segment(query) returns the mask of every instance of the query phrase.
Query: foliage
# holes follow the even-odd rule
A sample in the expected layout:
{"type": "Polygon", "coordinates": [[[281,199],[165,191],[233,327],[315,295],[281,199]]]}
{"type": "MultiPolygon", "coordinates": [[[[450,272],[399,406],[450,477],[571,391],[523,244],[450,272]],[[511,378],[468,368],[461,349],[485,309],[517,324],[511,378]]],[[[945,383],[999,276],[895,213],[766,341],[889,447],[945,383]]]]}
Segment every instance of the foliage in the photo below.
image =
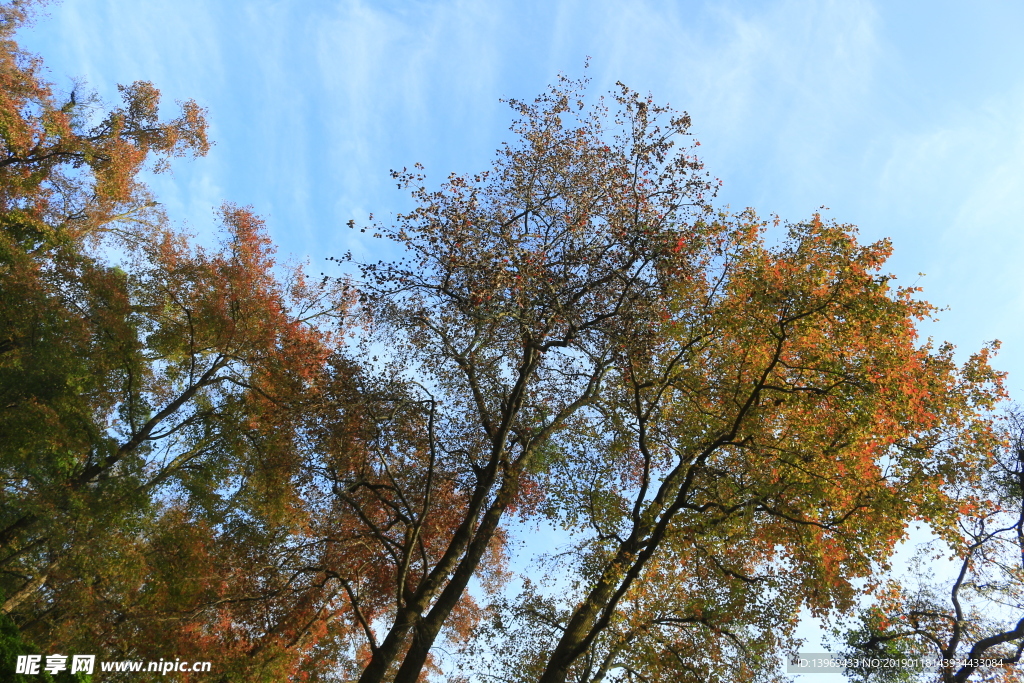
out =
{"type": "MultiPolygon", "coordinates": [[[[801,608],[822,616],[853,609],[859,579],[877,583],[909,520],[923,519],[962,556],[964,573],[1000,574],[953,590],[1015,600],[1020,577],[997,548],[1020,548],[1020,523],[991,527],[1021,489],[989,416],[1004,392],[985,348],[958,366],[951,346],[917,340],[916,324],[933,310],[881,271],[891,246],[858,243],[854,228],[815,217],[793,225],[713,208],[717,186],[686,141],[690,118],[620,85],[608,99],[585,105],[586,82],[563,78],[533,102],[509,101],[518,118],[492,169],[428,189],[419,170],[395,172],[417,208],[371,230],[405,250],[402,259],[358,264],[359,282],[308,279],[302,268],[278,265],[263,222],[245,207],[222,206],[219,244],[203,248],[170,227],[139,178],[142,169],[162,170],[173,157],[207,152],[204,111],[191,101],[169,122],[159,118],[159,92],[147,82],[120,88],[124,104],[108,110],[79,86],[60,98],[12,38],[29,5],[15,1],[0,8],[0,573],[6,644],[102,654],[108,659],[211,659],[221,681],[421,681],[441,674],[436,644],[454,645],[499,681],[775,681],[775,653],[795,647],[794,626],[801,608]],[[525,582],[518,598],[506,591],[509,514],[526,524],[560,524],[573,542],[549,564],[556,586],[525,582]]],[[[906,600],[894,589],[864,618],[850,644],[888,651],[918,651],[943,622],[962,635],[952,649],[986,645],[999,627],[958,612],[895,634],[887,620],[906,600]]]]}
{"type": "MultiPolygon", "coordinates": [[[[396,362],[420,383],[433,415],[425,451],[431,459],[424,478],[395,493],[396,498],[427,500],[433,488],[448,485],[466,503],[445,509],[457,531],[439,548],[440,560],[429,560],[408,540],[398,544],[398,556],[415,558],[419,566],[408,592],[399,595],[385,635],[361,681],[383,680],[389,668],[402,658],[396,681],[414,681],[441,626],[451,614],[484,555],[499,538],[500,519],[508,509],[530,510],[538,482],[529,473],[549,468],[564,446],[586,432],[596,416],[585,409],[600,397],[623,333],[636,320],[656,314],[660,262],[675,250],[696,262],[711,234],[693,233],[693,248],[681,249],[683,237],[674,226],[707,213],[714,185],[690,154],[666,158],[674,134],[685,132],[689,119],[674,116],[664,129],[635,120],[615,123],[623,129],[617,139],[605,141],[603,107],[585,113],[578,85],[564,81],[533,103],[511,102],[521,117],[513,127],[522,144],[505,146],[492,171],[470,177],[452,176],[441,191],[427,191],[416,173],[395,173],[401,183],[413,186],[419,208],[400,218],[397,227],[376,226],[377,234],[392,238],[409,250],[406,262],[363,264],[362,305],[379,335],[387,340],[396,362]]],[[[415,539],[432,510],[402,503],[388,522],[403,539],[415,539]]],[[[633,96],[624,88],[619,103],[633,96]]]]}
{"type": "Polygon", "coordinates": [[[5,614],[0,614],[0,668],[7,673],[8,679],[13,683],[32,683],[40,681],[47,683],[91,683],[92,675],[79,672],[72,674],[66,670],[59,673],[55,676],[44,670],[35,675],[15,673],[17,658],[23,655],[38,655],[40,650],[25,641],[10,617],[5,614]]]}
{"type": "Polygon", "coordinates": [[[305,408],[313,404],[319,382],[328,387],[349,382],[350,368],[340,355],[341,319],[349,300],[342,287],[306,279],[301,268],[279,268],[262,222],[246,209],[225,205],[221,246],[204,250],[171,229],[137,176],[143,168],[163,169],[168,158],[207,151],[203,111],[193,102],[183,103],[180,117],[164,122],[158,116],[159,92],[146,82],[120,88],[124,105],[106,112],[78,86],[62,101],[41,78],[39,60],[20,52],[12,38],[26,5],[3,5],[0,59],[0,464],[0,587],[6,595],[2,610],[23,635],[45,650],[96,653],[107,659],[214,658],[217,670],[237,680],[277,680],[304,666],[310,678],[330,672],[330,664],[311,669],[303,659],[336,616],[334,581],[317,560],[325,548],[308,544],[314,510],[303,497],[309,477],[301,466],[305,408]]]}
{"type": "Polygon", "coordinates": [[[696,289],[676,307],[670,295],[656,335],[633,329],[599,408],[601,429],[548,475],[549,513],[580,539],[559,565],[560,575],[576,576],[574,591],[555,595],[543,621],[514,611],[521,625],[504,636],[518,646],[548,632],[550,640],[508,658],[507,680],[719,680],[759,680],[769,675],[778,651],[796,646],[790,635],[801,606],[821,615],[850,608],[857,594],[853,579],[872,576],[903,535],[907,519],[927,514],[939,526],[950,523],[951,496],[938,485],[998,444],[980,415],[999,397],[999,376],[988,369],[984,352],[958,370],[949,349],[915,345],[912,324],[929,309],[874,274],[887,253],[887,244],[858,247],[847,228],[815,221],[791,228],[788,242],[766,249],[754,224],[742,223],[730,233],[735,241],[710,277],[671,282],[674,295],[696,289]],[[514,674],[532,659],[537,661],[529,675],[514,674]]]}
{"type": "Polygon", "coordinates": [[[1024,443],[1024,422],[1018,409],[1006,414],[1005,443],[988,458],[975,464],[974,472],[964,467],[947,485],[960,513],[955,529],[919,552],[905,581],[889,579],[875,597],[875,602],[860,614],[861,627],[849,631],[844,637],[851,655],[882,648],[896,648],[937,664],[922,673],[918,680],[934,680],[943,683],[962,683],[969,680],[1018,681],[1024,642],[1024,443]],[[949,562],[949,577],[941,576],[942,560],[949,562]]]}
{"type": "MultiPolygon", "coordinates": [[[[519,602],[499,601],[469,651],[481,656],[480,640],[508,643],[489,675],[499,680],[760,680],[771,675],[772,653],[794,644],[791,630],[802,606],[821,616],[854,606],[857,579],[874,576],[915,517],[929,517],[940,529],[953,529],[952,497],[941,484],[997,446],[987,414],[1002,395],[1001,376],[989,368],[987,348],[957,367],[951,347],[918,342],[914,325],[932,310],[880,271],[891,250],[887,242],[859,246],[852,228],[814,219],[789,226],[786,238],[772,246],[767,223],[751,212],[714,212],[709,203],[715,187],[690,151],[674,149],[690,120],[623,87],[614,95],[615,113],[583,104],[583,83],[563,79],[532,105],[515,102],[517,143],[502,148],[492,172],[452,177],[439,192],[426,191],[417,173],[397,172],[399,181],[413,186],[419,209],[375,230],[408,248],[408,262],[363,264],[363,306],[403,369],[411,367],[433,409],[428,473],[446,466],[466,493],[457,532],[433,569],[425,561],[412,590],[397,599],[389,627],[360,681],[413,681],[447,613],[506,511],[546,515],[576,534],[577,543],[557,570],[575,586],[548,598],[528,591],[519,602]]],[[[409,539],[430,514],[401,504],[389,520],[409,539]]],[[[429,476],[414,488],[425,499],[432,484],[429,476]]]]}

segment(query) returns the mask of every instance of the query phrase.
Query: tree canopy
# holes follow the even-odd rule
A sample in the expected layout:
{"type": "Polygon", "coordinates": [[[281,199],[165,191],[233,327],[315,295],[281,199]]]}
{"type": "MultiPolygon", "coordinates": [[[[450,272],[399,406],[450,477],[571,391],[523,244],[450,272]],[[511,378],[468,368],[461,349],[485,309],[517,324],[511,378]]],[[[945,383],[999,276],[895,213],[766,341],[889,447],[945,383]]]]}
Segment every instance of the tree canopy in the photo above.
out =
{"type": "MultiPolygon", "coordinates": [[[[1011,440],[994,415],[1005,392],[986,347],[958,364],[951,346],[918,339],[917,327],[934,309],[883,271],[890,243],[860,244],[854,228],[815,215],[794,224],[715,206],[717,185],[688,143],[689,117],[623,86],[588,105],[587,81],[562,77],[533,102],[509,100],[516,121],[492,168],[429,188],[419,168],[393,173],[416,201],[415,209],[364,229],[400,251],[399,258],[361,263],[343,257],[349,278],[316,278],[276,260],[264,223],[250,209],[224,204],[219,244],[203,247],[171,224],[139,177],[177,157],[207,153],[205,110],[189,100],[171,120],[160,118],[160,91],[145,81],[121,87],[122,105],[107,108],[80,85],[63,94],[42,78],[42,64],[13,42],[28,5],[15,1],[0,8],[0,561],[4,657],[28,651],[99,653],[102,659],[212,659],[214,681],[420,681],[439,678],[551,683],[654,680],[744,682],[779,680],[780,653],[797,647],[794,629],[802,609],[824,618],[854,612],[866,586],[877,598],[846,638],[850,650],[1001,656],[1007,680],[1022,651],[1019,428],[1011,440]],[[889,580],[887,562],[914,520],[926,522],[962,564],[948,607],[925,586],[913,594],[889,580]],[[555,584],[511,572],[508,541],[530,525],[561,527],[571,541],[547,564],[555,584]],[[436,656],[440,644],[458,652],[458,670],[436,656]],[[976,608],[986,598],[1004,606],[999,619],[976,608]]],[[[949,681],[979,680],[993,669],[963,667],[941,673],[949,681]]]]}

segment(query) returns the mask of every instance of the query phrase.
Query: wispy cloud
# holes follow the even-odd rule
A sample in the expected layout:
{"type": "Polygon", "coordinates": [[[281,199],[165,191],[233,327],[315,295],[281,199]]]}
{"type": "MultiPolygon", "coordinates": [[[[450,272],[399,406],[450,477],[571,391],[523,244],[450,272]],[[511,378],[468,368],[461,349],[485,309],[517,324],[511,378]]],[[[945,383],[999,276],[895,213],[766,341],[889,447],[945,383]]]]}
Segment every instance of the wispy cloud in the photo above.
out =
{"type": "Polygon", "coordinates": [[[1017,333],[1002,321],[1019,311],[1017,216],[1020,210],[1022,77],[1011,68],[1023,50],[1007,39],[1005,9],[989,8],[973,22],[941,4],[921,20],[922,3],[901,6],[858,0],[780,0],[768,2],[561,0],[556,2],[390,1],[348,0],[299,3],[259,0],[240,2],[78,0],[55,6],[28,41],[45,52],[57,80],[82,74],[109,99],[117,97],[112,84],[142,78],[156,81],[170,100],[193,97],[210,107],[215,150],[202,162],[179,165],[173,177],[156,180],[159,194],[173,214],[202,230],[213,208],[226,199],[252,204],[267,216],[283,251],[321,256],[377,246],[358,241],[340,226],[373,211],[382,216],[408,203],[389,180],[387,169],[423,162],[434,182],[451,172],[485,169],[497,144],[507,139],[510,114],[499,97],[533,97],[561,70],[577,76],[590,55],[594,92],[610,89],[617,79],[690,112],[709,170],[725,180],[724,201],[799,220],[824,203],[841,220],[860,223],[867,239],[893,236],[898,250],[892,267],[910,279],[927,270],[930,298],[976,312],[961,321],[977,333],[1010,338],[1017,333]],[[950,45],[944,37],[960,33],[969,41],[950,45]]]}
{"type": "Polygon", "coordinates": [[[913,228],[897,244],[918,255],[927,274],[932,298],[952,307],[943,315],[945,332],[972,349],[983,341],[999,338],[1007,342],[1003,362],[1024,371],[1024,331],[1019,323],[1024,304],[1024,168],[1024,88],[969,106],[961,106],[930,127],[893,136],[890,154],[879,177],[878,202],[913,228]]]}

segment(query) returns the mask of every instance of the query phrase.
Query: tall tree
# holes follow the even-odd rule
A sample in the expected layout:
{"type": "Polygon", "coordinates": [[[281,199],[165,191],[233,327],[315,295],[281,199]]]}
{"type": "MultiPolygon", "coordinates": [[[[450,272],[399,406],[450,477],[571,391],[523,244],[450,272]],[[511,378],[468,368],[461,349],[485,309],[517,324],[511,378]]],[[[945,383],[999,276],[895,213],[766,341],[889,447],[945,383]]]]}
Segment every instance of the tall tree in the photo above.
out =
{"type": "MultiPolygon", "coordinates": [[[[30,2],[0,5],[0,472],[0,588],[4,612],[37,646],[127,658],[217,657],[219,670],[244,680],[278,680],[301,670],[315,676],[333,667],[311,664],[307,652],[342,637],[345,621],[339,617],[339,557],[359,556],[357,546],[339,550],[345,528],[316,521],[319,498],[302,445],[313,426],[307,413],[324,404],[326,392],[352,394],[358,372],[341,354],[341,320],[350,300],[342,285],[307,279],[300,268],[280,268],[262,222],[246,209],[225,205],[221,246],[201,249],[171,228],[137,174],[183,154],[203,155],[208,147],[203,109],[186,101],[179,117],[166,122],[158,116],[159,91],[144,81],[120,89],[124,104],[106,112],[80,86],[61,99],[42,78],[40,61],[18,49],[12,34],[27,17],[30,2]],[[312,534],[314,524],[334,545],[312,534]]],[[[333,432],[358,441],[356,401],[332,405],[333,432]]]]}
{"type": "MultiPolygon", "coordinates": [[[[148,157],[206,153],[207,145],[202,109],[188,101],[179,120],[160,122],[157,117],[158,91],[142,81],[122,90],[124,104],[90,127],[88,99],[72,95],[62,105],[39,77],[40,62],[17,49],[12,33],[25,17],[25,2],[0,7],[0,115],[4,124],[0,133],[0,202],[3,316],[0,331],[0,373],[2,390],[0,424],[7,481],[0,518],[0,541],[6,566],[23,561],[26,553],[50,556],[44,564],[31,572],[7,572],[6,594],[3,612],[11,611],[42,584],[60,560],[47,550],[37,534],[59,500],[67,509],[78,506],[77,495],[93,488],[89,484],[145,441],[145,435],[117,444],[107,431],[106,417],[123,408],[135,423],[136,396],[125,403],[124,382],[138,376],[138,330],[125,289],[124,272],[104,265],[86,252],[87,245],[108,236],[123,237],[131,246],[140,243],[125,227],[154,225],[160,217],[146,190],[134,179],[148,157]]],[[[57,522],[45,534],[63,535],[68,527],[57,522]]]]}
{"type": "MultiPolygon", "coordinates": [[[[764,652],[783,637],[802,604],[819,613],[853,604],[852,582],[886,559],[913,516],[944,514],[948,497],[933,483],[995,443],[984,413],[1002,393],[985,351],[957,369],[950,348],[917,344],[914,324],[931,310],[908,289],[892,289],[880,269],[890,251],[887,243],[858,246],[851,228],[814,220],[790,227],[788,239],[774,248],[766,242],[767,225],[751,213],[715,213],[709,204],[716,187],[690,149],[676,149],[690,120],[621,86],[611,116],[603,102],[587,110],[582,83],[563,79],[533,103],[514,102],[516,142],[501,149],[492,172],[450,178],[441,191],[427,192],[418,173],[396,172],[399,183],[412,186],[420,208],[375,231],[408,248],[407,261],[363,265],[362,303],[395,363],[418,380],[429,411],[420,478],[390,481],[387,521],[364,520],[377,544],[391,547],[395,595],[379,643],[368,621],[371,657],[360,681],[416,681],[442,626],[454,609],[510,509],[549,512],[571,528],[592,530],[578,552],[578,591],[546,608],[556,639],[538,645],[531,666],[515,661],[523,681],[599,680],[615,669],[643,678],[696,676],[694,667],[667,654],[714,641],[719,650],[732,642],[764,652]],[[441,514],[458,518],[455,534],[432,555],[416,547],[419,530],[441,514]],[[445,485],[463,504],[431,507],[432,491],[445,485]],[[772,611],[759,604],[766,594],[785,599],[772,611]]],[[[351,498],[365,483],[350,478],[339,495],[356,511],[367,506],[351,498]]]]}
{"type": "Polygon", "coordinates": [[[584,524],[590,529],[575,554],[579,588],[569,600],[555,599],[565,613],[539,664],[539,681],[597,681],[613,672],[627,679],[757,680],[772,668],[802,606],[819,615],[851,607],[856,594],[852,580],[871,575],[903,535],[906,522],[914,516],[944,514],[948,504],[937,483],[997,443],[979,414],[999,396],[999,376],[988,369],[984,352],[957,370],[948,347],[935,350],[914,343],[914,320],[928,310],[907,291],[891,291],[877,270],[889,251],[886,243],[859,247],[846,227],[814,221],[790,227],[788,240],[771,249],[762,243],[757,224],[749,213],[732,234],[740,236],[712,278],[677,278],[666,293],[665,327],[646,338],[658,345],[625,345],[615,388],[602,405],[607,430],[550,475],[562,484],[551,509],[570,526],[584,524]]]}
{"type": "MultiPolygon", "coordinates": [[[[1006,414],[1004,443],[982,462],[965,463],[943,485],[957,505],[957,525],[933,528],[937,539],[920,549],[905,580],[890,578],[879,587],[874,604],[859,612],[856,626],[844,634],[848,654],[854,657],[888,656],[934,663],[934,667],[906,668],[906,680],[935,680],[944,683],[965,683],[969,681],[1019,681],[1024,643],[1024,421],[1019,409],[1006,414]]],[[[880,672],[867,667],[848,672],[853,680],[870,680],[880,672]]]]}
{"type": "Polygon", "coordinates": [[[488,627],[514,657],[492,674],[510,680],[695,679],[758,680],[773,648],[789,643],[794,616],[803,605],[820,614],[852,605],[854,579],[872,575],[916,516],[953,535],[963,500],[946,485],[961,468],[977,470],[998,442],[985,415],[1002,391],[983,351],[958,368],[949,347],[918,343],[914,324],[932,310],[881,273],[889,244],[859,245],[851,228],[814,219],[793,225],[780,241],[753,212],[716,212],[711,204],[717,185],[683,141],[690,119],[620,86],[607,105],[584,106],[585,82],[561,79],[534,103],[510,101],[518,119],[492,170],[427,190],[418,172],[397,172],[399,184],[412,188],[419,208],[374,231],[408,250],[404,260],[362,264],[360,291],[277,264],[262,222],[247,209],[224,205],[220,245],[201,249],[170,228],[138,176],[141,169],[207,150],[203,109],[189,101],[175,120],[158,118],[159,91],[143,81],[121,89],[124,105],[105,111],[79,88],[59,99],[12,37],[29,3],[0,5],[0,583],[4,613],[39,646],[92,650],[127,659],[216,655],[220,680],[419,681],[437,670],[430,651],[442,637],[465,641],[488,627]],[[572,530],[578,543],[560,566],[575,586],[557,597],[529,591],[506,611],[481,609],[468,589],[476,576],[494,593],[505,579],[505,518],[545,515],[572,530]],[[525,635],[483,618],[489,614],[529,630],[525,635]],[[721,658],[709,671],[696,654],[721,658]]]}
{"type": "MultiPolygon", "coordinates": [[[[693,223],[707,213],[714,186],[694,157],[678,154],[664,164],[673,135],[685,132],[689,119],[675,116],[665,129],[627,128],[616,142],[603,139],[603,111],[583,114],[575,84],[564,81],[533,103],[511,102],[522,118],[513,128],[523,143],[503,149],[493,171],[472,177],[453,176],[442,191],[414,190],[420,208],[401,218],[399,227],[376,229],[409,248],[408,261],[363,265],[363,305],[397,361],[415,372],[430,410],[430,427],[423,451],[430,462],[421,478],[395,486],[394,497],[417,503],[399,503],[387,525],[401,541],[375,534],[381,546],[397,542],[393,571],[399,581],[389,622],[361,681],[415,681],[441,628],[457,606],[481,560],[498,539],[501,516],[522,498],[524,477],[556,434],[579,434],[593,417],[582,411],[600,396],[620,337],[629,320],[654,314],[658,262],[679,245],[679,234],[661,227],[693,223]],[[456,530],[432,556],[417,547],[419,531],[435,515],[456,516],[456,530]],[[464,501],[460,506],[441,505],[432,490],[451,489],[464,501]],[[562,116],[587,116],[579,127],[562,126],[562,116]]],[[[716,226],[710,222],[694,228],[691,245],[677,252],[696,269],[714,247],[716,226]]],[[[421,176],[404,172],[395,175],[402,184],[417,185],[421,176]]],[[[360,482],[350,481],[347,490],[358,490],[360,482]]]]}

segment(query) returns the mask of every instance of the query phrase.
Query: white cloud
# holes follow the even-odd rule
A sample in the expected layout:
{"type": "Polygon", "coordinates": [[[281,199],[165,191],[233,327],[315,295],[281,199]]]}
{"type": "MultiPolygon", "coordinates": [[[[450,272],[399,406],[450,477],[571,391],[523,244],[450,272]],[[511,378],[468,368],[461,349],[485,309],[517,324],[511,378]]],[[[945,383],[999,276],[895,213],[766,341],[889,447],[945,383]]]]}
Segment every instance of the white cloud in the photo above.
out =
{"type": "Polygon", "coordinates": [[[1024,123],[1019,114],[1024,108],[1024,88],[947,114],[947,119],[921,131],[908,131],[893,140],[890,155],[879,178],[879,204],[909,225],[901,242],[924,261],[919,269],[928,271],[929,299],[952,306],[943,316],[942,332],[969,350],[994,337],[1006,342],[999,365],[1017,374],[1024,369],[1024,333],[1019,322],[1024,309],[1024,175],[1024,123]]]}

